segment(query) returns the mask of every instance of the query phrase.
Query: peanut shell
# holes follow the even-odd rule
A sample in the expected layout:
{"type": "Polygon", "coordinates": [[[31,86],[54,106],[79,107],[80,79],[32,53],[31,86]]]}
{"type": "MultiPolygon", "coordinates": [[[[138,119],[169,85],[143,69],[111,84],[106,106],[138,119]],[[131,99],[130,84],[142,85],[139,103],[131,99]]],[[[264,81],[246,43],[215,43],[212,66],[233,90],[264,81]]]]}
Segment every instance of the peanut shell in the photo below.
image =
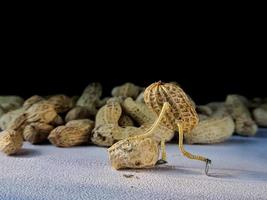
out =
{"type": "Polygon", "coordinates": [[[118,142],[116,146],[113,146],[108,149],[109,157],[112,167],[116,169],[131,168],[149,168],[154,167],[158,159],[159,154],[158,143],[154,141],[154,140],[150,138],[146,138],[142,140],[137,139],[135,138],[131,138],[130,141],[126,142],[122,140],[118,142]]]}
{"type": "Polygon", "coordinates": [[[26,125],[23,131],[23,136],[25,140],[33,144],[37,144],[42,143],[46,141],[49,134],[54,128],[53,126],[48,124],[37,122],[35,123],[33,123],[26,125]]]}
{"type": "Polygon", "coordinates": [[[245,136],[254,136],[256,133],[258,129],[256,124],[253,120],[249,111],[245,104],[243,102],[238,95],[228,95],[226,99],[225,105],[226,105],[228,111],[231,115],[233,118],[235,122],[235,132],[240,135],[245,136]]]}
{"type": "Polygon", "coordinates": [[[7,155],[11,155],[15,154],[21,150],[23,143],[23,139],[20,133],[19,135],[16,131],[10,129],[8,130],[2,131],[0,134],[0,151],[6,154],[7,155]]]}
{"type": "Polygon", "coordinates": [[[194,143],[203,144],[208,144],[219,143],[224,141],[231,137],[234,131],[235,127],[234,121],[233,120],[230,115],[225,117],[219,117],[221,118],[215,117],[211,117],[205,120],[199,122],[199,124],[192,130],[190,134],[185,135],[185,142],[189,144],[196,144],[194,143]]]}
{"type": "Polygon", "coordinates": [[[83,119],[85,119],[91,117],[91,114],[89,110],[85,107],[79,106],[75,106],[77,107],[72,108],[67,114],[65,117],[65,122],[68,122],[72,120],[83,119]]]}

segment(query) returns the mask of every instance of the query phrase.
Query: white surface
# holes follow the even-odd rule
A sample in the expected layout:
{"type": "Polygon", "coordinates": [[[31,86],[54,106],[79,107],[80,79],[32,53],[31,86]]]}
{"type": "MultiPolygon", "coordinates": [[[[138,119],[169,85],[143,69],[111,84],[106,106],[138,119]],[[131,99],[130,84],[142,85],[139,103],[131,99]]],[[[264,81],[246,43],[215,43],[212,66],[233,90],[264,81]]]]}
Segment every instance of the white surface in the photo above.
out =
{"type": "Polygon", "coordinates": [[[214,145],[186,145],[186,149],[199,154],[208,156],[213,162],[210,172],[213,177],[208,177],[203,174],[204,164],[203,162],[189,160],[181,156],[176,144],[167,144],[168,164],[154,169],[142,170],[125,170],[117,171],[112,169],[108,162],[107,153],[105,148],[92,146],[69,148],[58,148],[51,145],[37,145],[35,146],[25,143],[24,150],[20,155],[10,157],[0,154],[0,200],[11,200],[15,199],[26,200],[53,199],[57,200],[64,199],[149,199],[267,199],[267,132],[261,132],[257,137],[249,138],[235,136],[225,143],[214,145]],[[134,175],[128,179],[125,175],[134,175]]]}

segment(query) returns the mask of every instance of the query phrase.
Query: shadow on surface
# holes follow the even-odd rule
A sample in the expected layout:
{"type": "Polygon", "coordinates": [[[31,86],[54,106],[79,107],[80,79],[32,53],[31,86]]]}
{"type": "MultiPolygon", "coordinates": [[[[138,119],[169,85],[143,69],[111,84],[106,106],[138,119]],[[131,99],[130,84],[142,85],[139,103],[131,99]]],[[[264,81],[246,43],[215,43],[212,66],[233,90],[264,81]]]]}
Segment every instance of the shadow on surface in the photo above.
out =
{"type": "MultiPolygon", "coordinates": [[[[199,171],[190,170],[192,169],[187,169],[183,167],[182,169],[182,167],[180,168],[177,166],[165,165],[161,165],[163,166],[158,166],[150,170],[153,170],[151,171],[167,172],[173,172],[181,174],[196,175],[201,175],[202,173],[202,171],[198,169],[197,170],[199,171]]],[[[204,172],[204,169],[203,170],[204,172]]]]}
{"type": "Polygon", "coordinates": [[[12,156],[13,157],[25,158],[29,158],[39,156],[41,155],[40,151],[33,149],[24,148],[19,151],[19,152],[12,156]]]}
{"type": "Polygon", "coordinates": [[[209,177],[220,178],[227,178],[243,180],[257,180],[266,181],[267,179],[267,173],[265,172],[257,171],[253,171],[238,169],[213,169],[215,170],[210,170],[209,175],[209,177]]]}
{"type": "Polygon", "coordinates": [[[256,135],[255,136],[255,137],[260,138],[267,138],[267,128],[259,128],[259,129],[256,135]]]}
{"type": "Polygon", "coordinates": [[[40,143],[35,144],[31,144],[29,141],[28,144],[30,144],[34,146],[46,146],[53,145],[48,141],[50,140],[46,140],[40,143]]]}
{"type": "MultiPolygon", "coordinates": [[[[267,179],[267,173],[258,171],[251,171],[239,169],[226,169],[210,168],[209,172],[207,177],[213,178],[224,179],[246,180],[257,180],[266,181],[267,179]]],[[[163,165],[161,166],[156,166],[155,168],[141,169],[121,169],[120,171],[132,173],[154,173],[156,172],[158,174],[171,176],[178,175],[192,175],[194,176],[201,175],[205,176],[204,169],[196,168],[188,168],[180,166],[163,165]]]]}
{"type": "Polygon", "coordinates": [[[181,174],[192,175],[201,175],[202,173],[202,171],[198,169],[196,169],[196,171],[189,169],[185,169],[184,167],[179,168],[178,166],[164,165],[158,165],[153,168],[141,169],[122,169],[119,171],[132,172],[138,173],[141,172],[149,172],[147,173],[154,172],[159,172],[164,174],[167,173],[171,175],[170,172],[173,173],[181,174]],[[198,170],[200,171],[197,171],[198,170]]]}
{"type": "Polygon", "coordinates": [[[230,174],[219,172],[212,172],[212,170],[210,170],[210,172],[208,174],[209,177],[218,178],[234,178],[235,176],[230,174]]]}

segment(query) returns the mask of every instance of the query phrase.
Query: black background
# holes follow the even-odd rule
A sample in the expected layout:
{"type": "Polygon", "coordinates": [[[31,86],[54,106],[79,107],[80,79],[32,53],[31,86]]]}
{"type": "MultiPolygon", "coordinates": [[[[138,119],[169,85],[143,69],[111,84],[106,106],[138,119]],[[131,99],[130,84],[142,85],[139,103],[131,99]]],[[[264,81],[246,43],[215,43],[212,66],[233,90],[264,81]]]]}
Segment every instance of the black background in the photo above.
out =
{"type": "MultiPolygon", "coordinates": [[[[226,95],[230,93],[238,93],[246,96],[250,98],[257,96],[267,96],[265,87],[266,87],[265,73],[264,70],[252,65],[245,68],[235,66],[215,65],[204,66],[201,61],[195,63],[191,66],[186,66],[178,61],[172,64],[168,64],[152,62],[150,65],[127,64],[127,60],[123,65],[118,66],[116,60],[99,65],[89,62],[81,66],[65,62],[66,66],[48,66],[48,64],[32,66],[32,69],[23,67],[18,70],[12,67],[1,72],[5,76],[0,80],[1,88],[1,94],[13,94],[20,95],[26,98],[34,94],[45,95],[60,93],[64,93],[70,95],[79,95],[82,91],[90,82],[97,81],[103,83],[104,93],[105,96],[109,95],[112,88],[125,82],[130,81],[142,86],[146,86],[153,82],[160,80],[165,81],[176,81],[181,84],[182,88],[199,104],[206,103],[210,101],[219,101],[224,100],[226,95]]],[[[138,61],[143,63],[143,60],[138,61]]]]}
{"type": "Polygon", "coordinates": [[[102,23],[102,29],[85,29],[80,26],[75,27],[50,25],[46,26],[35,24],[34,29],[28,27],[14,31],[5,31],[2,48],[1,63],[0,96],[9,94],[20,95],[26,98],[34,94],[45,95],[60,93],[71,95],[79,95],[90,82],[98,81],[103,84],[105,96],[109,95],[112,87],[130,81],[142,86],[146,86],[155,81],[177,81],[188,94],[199,104],[206,103],[210,101],[222,101],[228,93],[239,93],[250,98],[258,96],[267,97],[265,76],[266,58],[264,50],[266,42],[262,25],[258,24],[238,21],[230,23],[219,22],[215,20],[205,24],[201,21],[193,24],[188,22],[186,27],[174,27],[174,24],[158,27],[158,25],[152,27],[138,24],[134,26],[112,27],[102,23]]]}

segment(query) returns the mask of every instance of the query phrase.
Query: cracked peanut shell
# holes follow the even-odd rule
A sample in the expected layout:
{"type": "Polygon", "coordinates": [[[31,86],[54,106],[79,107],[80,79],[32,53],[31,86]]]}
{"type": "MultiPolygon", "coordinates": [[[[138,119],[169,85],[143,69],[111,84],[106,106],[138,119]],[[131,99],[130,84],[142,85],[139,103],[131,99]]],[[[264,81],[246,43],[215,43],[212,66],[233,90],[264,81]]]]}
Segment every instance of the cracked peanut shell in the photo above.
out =
{"type": "Polygon", "coordinates": [[[137,138],[132,138],[128,140],[130,142],[120,141],[108,149],[109,157],[112,167],[116,169],[131,168],[150,168],[154,167],[157,161],[159,156],[159,152],[158,143],[151,138],[146,138],[142,140],[136,139],[137,138]]]}

